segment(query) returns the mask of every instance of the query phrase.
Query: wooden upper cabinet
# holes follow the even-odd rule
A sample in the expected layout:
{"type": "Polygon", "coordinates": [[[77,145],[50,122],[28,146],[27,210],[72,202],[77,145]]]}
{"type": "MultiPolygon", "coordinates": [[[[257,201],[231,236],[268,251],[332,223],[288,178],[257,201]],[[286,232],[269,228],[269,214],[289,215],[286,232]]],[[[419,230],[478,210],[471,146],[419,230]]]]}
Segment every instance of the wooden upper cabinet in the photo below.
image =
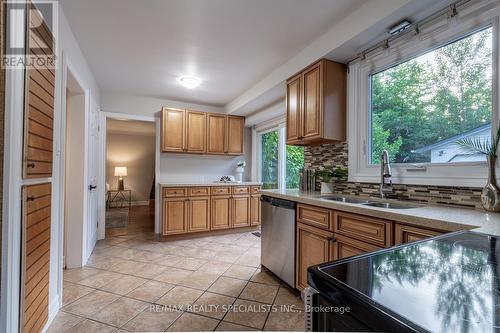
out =
{"type": "MultiPolygon", "coordinates": [[[[54,99],[55,81],[55,71],[46,67],[39,67],[26,69],[26,83],[24,129],[23,170],[23,178],[39,178],[50,177],[52,174],[53,150],[54,99]]],[[[53,50],[55,41],[52,34],[47,26],[36,10],[30,10],[29,14],[31,25],[37,28],[32,28],[28,30],[28,52],[33,55],[36,49],[39,49],[39,42],[43,43],[53,50]]]]}
{"type": "Polygon", "coordinates": [[[300,74],[292,78],[287,81],[286,104],[287,111],[286,118],[286,139],[287,143],[298,143],[301,138],[301,132],[300,128],[301,120],[301,76],[300,74]]]}
{"type": "Polygon", "coordinates": [[[243,146],[244,124],[244,118],[235,116],[227,116],[227,125],[226,148],[226,153],[233,155],[239,155],[243,154],[243,146]]]}
{"type": "Polygon", "coordinates": [[[222,115],[214,114],[208,114],[207,119],[207,153],[214,154],[225,154],[226,134],[226,116],[222,115]]]}
{"type": "Polygon", "coordinates": [[[323,59],[305,69],[300,73],[287,80],[287,144],[298,145],[318,144],[326,142],[345,141],[346,137],[346,71],[344,65],[323,59]]]}
{"type": "Polygon", "coordinates": [[[185,133],[186,137],[186,151],[193,153],[204,153],[206,150],[206,135],[205,137],[206,130],[206,113],[202,112],[186,111],[186,129],[185,133]]]}
{"type": "Polygon", "coordinates": [[[167,108],[163,108],[162,115],[162,124],[161,135],[162,139],[161,146],[161,152],[185,152],[185,128],[186,130],[185,121],[185,111],[183,110],[167,108]]]}

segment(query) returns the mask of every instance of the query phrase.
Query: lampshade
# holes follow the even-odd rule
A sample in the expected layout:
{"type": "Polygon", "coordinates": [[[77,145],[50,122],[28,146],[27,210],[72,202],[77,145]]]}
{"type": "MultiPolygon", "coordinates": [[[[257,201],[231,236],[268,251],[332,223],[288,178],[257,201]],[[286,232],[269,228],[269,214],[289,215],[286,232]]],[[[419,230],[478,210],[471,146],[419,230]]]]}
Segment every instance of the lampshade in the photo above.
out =
{"type": "Polygon", "coordinates": [[[127,167],[115,167],[114,174],[114,176],[123,177],[123,176],[127,176],[127,167]]]}

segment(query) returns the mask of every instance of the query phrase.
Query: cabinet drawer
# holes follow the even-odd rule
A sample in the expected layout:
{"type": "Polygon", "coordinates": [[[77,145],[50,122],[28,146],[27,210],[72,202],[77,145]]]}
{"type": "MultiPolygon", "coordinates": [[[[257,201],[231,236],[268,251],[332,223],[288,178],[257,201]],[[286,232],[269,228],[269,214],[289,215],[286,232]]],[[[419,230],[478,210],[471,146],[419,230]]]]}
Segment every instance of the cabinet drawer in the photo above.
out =
{"type": "Polygon", "coordinates": [[[186,188],[163,188],[163,197],[181,197],[186,196],[187,190],[186,188]]]}
{"type": "Polygon", "coordinates": [[[261,186],[252,186],[251,189],[251,193],[254,194],[259,194],[257,193],[261,190],[261,186]]]}
{"type": "Polygon", "coordinates": [[[209,194],[209,188],[207,187],[194,187],[188,189],[188,195],[191,196],[208,196],[209,194]]]}
{"type": "Polygon", "coordinates": [[[318,207],[310,206],[299,204],[297,207],[297,221],[306,224],[324,229],[330,229],[331,215],[331,211],[327,209],[318,207]]]}
{"type": "Polygon", "coordinates": [[[365,216],[335,211],[334,214],[334,232],[375,245],[382,247],[386,247],[391,246],[392,238],[392,222],[365,216]]]}
{"type": "Polygon", "coordinates": [[[249,194],[249,187],[245,186],[235,186],[233,187],[232,188],[232,193],[235,194],[249,194]]]}
{"type": "Polygon", "coordinates": [[[331,242],[330,251],[330,260],[338,260],[365,253],[375,251],[380,249],[380,247],[347,237],[339,235],[336,235],[334,239],[331,242]]]}
{"type": "Polygon", "coordinates": [[[211,195],[227,195],[231,194],[231,188],[229,187],[211,187],[211,195]]]}
{"type": "Polygon", "coordinates": [[[427,238],[437,236],[443,233],[437,231],[420,228],[406,225],[399,224],[395,224],[395,245],[398,245],[406,243],[418,241],[427,238]]]}

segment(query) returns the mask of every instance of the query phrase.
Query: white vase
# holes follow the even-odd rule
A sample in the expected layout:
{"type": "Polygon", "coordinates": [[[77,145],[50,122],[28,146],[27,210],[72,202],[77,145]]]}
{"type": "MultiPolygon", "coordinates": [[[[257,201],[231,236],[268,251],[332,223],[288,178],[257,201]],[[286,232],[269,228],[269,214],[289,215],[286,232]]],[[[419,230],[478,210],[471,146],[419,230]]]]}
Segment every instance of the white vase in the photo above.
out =
{"type": "Polygon", "coordinates": [[[242,179],[244,171],[244,167],[237,167],[236,170],[235,170],[238,176],[237,179],[237,181],[241,183],[242,181],[242,179]]]}
{"type": "Polygon", "coordinates": [[[320,187],[321,194],[332,194],[334,190],[334,184],[330,182],[321,182],[321,189],[320,187]]]}

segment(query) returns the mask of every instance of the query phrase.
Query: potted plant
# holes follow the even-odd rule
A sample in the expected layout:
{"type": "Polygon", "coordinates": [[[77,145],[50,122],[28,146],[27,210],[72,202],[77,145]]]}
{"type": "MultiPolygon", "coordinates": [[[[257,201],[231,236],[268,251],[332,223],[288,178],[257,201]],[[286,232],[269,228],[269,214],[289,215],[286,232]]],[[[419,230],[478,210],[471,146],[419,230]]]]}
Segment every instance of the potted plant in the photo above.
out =
{"type": "Polygon", "coordinates": [[[321,188],[320,190],[322,194],[333,193],[334,187],[334,182],[335,180],[339,181],[343,181],[347,180],[347,176],[348,172],[347,169],[338,167],[338,168],[329,167],[321,170],[317,170],[314,174],[316,178],[321,180],[321,188]]]}
{"type": "Polygon", "coordinates": [[[488,139],[484,140],[480,138],[476,138],[470,137],[461,139],[456,142],[464,151],[470,154],[475,154],[479,153],[487,156],[488,168],[488,178],[486,186],[483,189],[481,195],[481,201],[484,209],[493,212],[500,212],[500,191],[497,183],[496,174],[496,164],[498,156],[498,147],[500,139],[500,124],[498,125],[496,135],[492,137],[491,141],[488,139]]]}

